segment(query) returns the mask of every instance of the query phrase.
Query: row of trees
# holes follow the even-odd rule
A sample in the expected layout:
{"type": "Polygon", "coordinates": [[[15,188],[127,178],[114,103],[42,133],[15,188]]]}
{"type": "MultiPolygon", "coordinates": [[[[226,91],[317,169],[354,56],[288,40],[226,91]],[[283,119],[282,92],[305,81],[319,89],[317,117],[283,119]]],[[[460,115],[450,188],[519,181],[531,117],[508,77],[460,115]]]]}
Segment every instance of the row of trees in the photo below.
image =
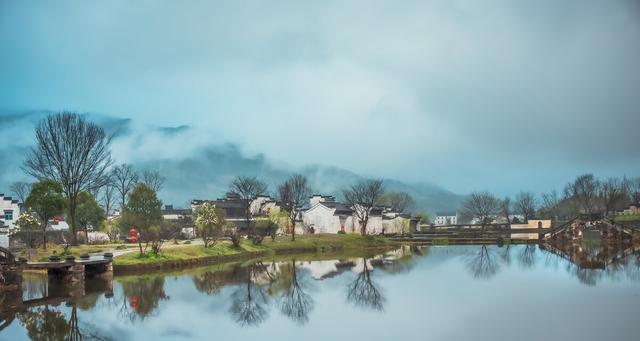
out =
{"type": "Polygon", "coordinates": [[[561,195],[555,190],[545,193],[538,197],[531,191],[520,191],[512,201],[508,196],[501,199],[487,191],[473,192],[464,200],[462,215],[468,218],[478,218],[483,227],[497,217],[503,216],[508,225],[512,223],[511,219],[512,215],[520,215],[524,218],[525,222],[537,216],[544,218],[557,220],[571,217],[581,213],[600,213],[608,215],[626,206],[631,202],[640,202],[640,178],[633,179],[612,177],[604,179],[598,179],[592,174],[585,174],[566,184],[561,195]]]}

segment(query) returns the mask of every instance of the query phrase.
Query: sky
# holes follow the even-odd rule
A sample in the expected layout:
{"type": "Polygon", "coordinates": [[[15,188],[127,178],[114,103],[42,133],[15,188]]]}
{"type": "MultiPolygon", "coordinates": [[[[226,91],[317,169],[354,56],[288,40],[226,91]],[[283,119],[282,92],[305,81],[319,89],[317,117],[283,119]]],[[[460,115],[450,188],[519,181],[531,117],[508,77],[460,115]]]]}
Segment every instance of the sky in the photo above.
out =
{"type": "MultiPolygon", "coordinates": [[[[638,132],[640,125],[640,1],[541,0],[537,1],[174,1],[0,1],[0,123],[5,136],[12,122],[2,118],[27,112],[68,110],[130,120],[142,133],[149,127],[182,127],[190,131],[178,141],[168,141],[158,134],[142,135],[150,149],[114,147],[115,159],[124,161],[151,156],[175,157],[192,156],[204,145],[234,143],[248,155],[260,154],[295,167],[313,164],[337,166],[368,176],[434,183],[457,193],[488,189],[503,195],[522,189],[541,191],[560,187],[578,174],[592,172],[599,176],[640,175],[638,132]]],[[[19,133],[2,139],[26,139],[19,133]]]]}

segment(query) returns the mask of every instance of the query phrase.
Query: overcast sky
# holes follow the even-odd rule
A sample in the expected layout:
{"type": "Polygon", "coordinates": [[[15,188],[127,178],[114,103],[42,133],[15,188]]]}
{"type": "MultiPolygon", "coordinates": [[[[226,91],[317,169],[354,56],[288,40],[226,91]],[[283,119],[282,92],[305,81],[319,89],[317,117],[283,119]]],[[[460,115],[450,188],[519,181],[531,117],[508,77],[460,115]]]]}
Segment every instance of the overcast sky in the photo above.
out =
{"type": "MultiPolygon", "coordinates": [[[[70,110],[131,119],[139,126],[193,126],[194,136],[171,148],[184,156],[203,145],[229,142],[239,144],[247,154],[260,153],[295,166],[313,163],[340,166],[366,175],[435,183],[459,193],[483,188],[509,194],[521,188],[541,191],[557,187],[581,172],[594,172],[598,175],[640,175],[640,1],[632,1],[320,1],[0,1],[0,116],[36,110],[70,110]]],[[[123,161],[134,157],[121,147],[115,156],[123,161]]],[[[153,143],[162,150],[162,139],[153,143]]]]}

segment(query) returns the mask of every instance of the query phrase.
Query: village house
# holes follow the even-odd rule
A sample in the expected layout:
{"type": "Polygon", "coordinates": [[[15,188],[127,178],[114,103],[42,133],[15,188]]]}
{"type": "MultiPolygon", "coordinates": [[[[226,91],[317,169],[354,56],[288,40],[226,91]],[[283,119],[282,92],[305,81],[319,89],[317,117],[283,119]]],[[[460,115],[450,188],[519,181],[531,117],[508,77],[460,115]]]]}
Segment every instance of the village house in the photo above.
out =
{"type": "MultiPolygon", "coordinates": [[[[296,230],[303,231],[308,231],[312,230],[316,233],[336,233],[340,232],[349,233],[360,233],[360,224],[355,211],[358,207],[349,207],[336,201],[334,196],[320,195],[316,194],[309,198],[309,207],[302,211],[301,218],[297,225],[296,230]]],[[[394,233],[407,233],[414,229],[417,222],[408,215],[397,213],[381,207],[375,207],[370,210],[367,225],[367,234],[394,233]]]]}
{"type": "Polygon", "coordinates": [[[5,247],[9,247],[9,235],[14,231],[18,229],[18,226],[14,224],[19,217],[21,213],[21,205],[17,200],[0,193],[0,246],[5,247]]]}
{"type": "Polygon", "coordinates": [[[635,202],[633,203],[632,203],[626,208],[622,211],[623,216],[624,215],[635,214],[640,214],[640,202],[635,202]]]}
{"type": "MultiPolygon", "coordinates": [[[[224,210],[227,223],[241,230],[246,230],[247,228],[245,202],[243,202],[237,194],[229,192],[222,198],[215,200],[199,200],[201,199],[192,200],[191,205],[191,210],[194,212],[201,205],[206,202],[212,203],[218,208],[224,210]]],[[[268,196],[258,196],[249,204],[249,209],[254,219],[259,216],[267,216],[271,210],[279,208],[278,203],[272,198],[268,196]]]]}
{"type": "Polygon", "coordinates": [[[458,216],[457,212],[437,212],[434,220],[434,224],[437,226],[448,225],[454,225],[458,223],[458,216]]]}
{"type": "Polygon", "coordinates": [[[165,205],[161,212],[163,219],[179,229],[181,234],[185,238],[194,238],[196,237],[192,216],[192,208],[182,209],[178,208],[174,208],[173,205],[165,205]]]}

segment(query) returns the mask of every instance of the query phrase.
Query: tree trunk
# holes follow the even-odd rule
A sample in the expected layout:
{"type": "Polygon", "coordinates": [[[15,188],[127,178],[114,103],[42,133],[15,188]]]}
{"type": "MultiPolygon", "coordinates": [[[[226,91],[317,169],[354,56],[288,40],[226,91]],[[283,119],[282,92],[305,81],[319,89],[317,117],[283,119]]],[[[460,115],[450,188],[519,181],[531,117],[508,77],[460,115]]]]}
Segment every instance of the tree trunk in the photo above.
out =
{"type": "Polygon", "coordinates": [[[69,225],[72,235],[72,245],[77,246],[78,244],[76,233],[76,199],[74,198],[70,198],[69,201],[69,209],[70,227],[69,225]]]}
{"type": "Polygon", "coordinates": [[[43,249],[46,250],[46,224],[45,227],[43,229],[43,237],[42,235],[43,241],[43,249]]]}
{"type": "Polygon", "coordinates": [[[295,220],[294,218],[291,222],[291,241],[295,241],[295,220]]]}

